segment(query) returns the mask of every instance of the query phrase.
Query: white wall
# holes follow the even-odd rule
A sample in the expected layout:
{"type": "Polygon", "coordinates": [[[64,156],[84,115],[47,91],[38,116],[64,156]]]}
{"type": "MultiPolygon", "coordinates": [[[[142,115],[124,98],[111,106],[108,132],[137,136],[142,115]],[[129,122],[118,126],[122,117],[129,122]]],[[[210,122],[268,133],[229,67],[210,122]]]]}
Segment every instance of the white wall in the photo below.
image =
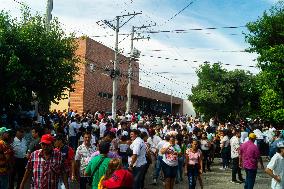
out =
{"type": "Polygon", "coordinates": [[[193,115],[191,116],[196,117],[196,112],[195,114],[194,108],[191,101],[187,100],[183,100],[183,115],[187,114],[188,115],[193,115]]]}

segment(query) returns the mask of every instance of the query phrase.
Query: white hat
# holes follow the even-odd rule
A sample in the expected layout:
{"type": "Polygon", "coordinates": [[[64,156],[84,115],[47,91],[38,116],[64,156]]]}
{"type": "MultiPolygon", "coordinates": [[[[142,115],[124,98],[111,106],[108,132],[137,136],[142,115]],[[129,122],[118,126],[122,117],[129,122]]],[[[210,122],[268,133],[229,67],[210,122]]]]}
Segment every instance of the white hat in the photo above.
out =
{"type": "Polygon", "coordinates": [[[277,143],[277,147],[280,148],[284,148],[284,142],[282,141],[281,141],[277,143]]]}
{"type": "Polygon", "coordinates": [[[124,136],[128,136],[128,132],[127,131],[123,131],[122,134],[124,136]]]}

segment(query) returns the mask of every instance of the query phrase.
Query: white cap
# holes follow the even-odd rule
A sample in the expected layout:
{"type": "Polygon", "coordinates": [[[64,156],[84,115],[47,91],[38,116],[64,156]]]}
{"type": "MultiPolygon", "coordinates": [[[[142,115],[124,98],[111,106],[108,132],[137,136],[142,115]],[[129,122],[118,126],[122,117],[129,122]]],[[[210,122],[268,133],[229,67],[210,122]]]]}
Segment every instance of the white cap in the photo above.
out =
{"type": "Polygon", "coordinates": [[[127,131],[123,131],[122,134],[124,136],[128,136],[128,132],[127,131]]]}

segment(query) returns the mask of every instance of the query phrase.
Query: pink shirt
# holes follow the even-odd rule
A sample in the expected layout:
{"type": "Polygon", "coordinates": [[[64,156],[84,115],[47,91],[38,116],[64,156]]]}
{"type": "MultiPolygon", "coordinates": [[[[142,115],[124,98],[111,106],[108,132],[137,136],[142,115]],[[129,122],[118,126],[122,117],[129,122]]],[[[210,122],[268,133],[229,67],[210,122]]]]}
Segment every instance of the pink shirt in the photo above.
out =
{"type": "Polygon", "coordinates": [[[194,152],[189,149],[186,151],[186,155],[188,156],[189,160],[188,164],[190,165],[194,165],[199,163],[199,159],[201,156],[201,152],[202,151],[198,150],[195,152],[194,152]]]}
{"type": "Polygon", "coordinates": [[[246,169],[257,169],[258,160],[260,156],[260,154],[259,150],[255,144],[250,140],[241,145],[240,150],[240,154],[242,158],[243,167],[246,169]]]}

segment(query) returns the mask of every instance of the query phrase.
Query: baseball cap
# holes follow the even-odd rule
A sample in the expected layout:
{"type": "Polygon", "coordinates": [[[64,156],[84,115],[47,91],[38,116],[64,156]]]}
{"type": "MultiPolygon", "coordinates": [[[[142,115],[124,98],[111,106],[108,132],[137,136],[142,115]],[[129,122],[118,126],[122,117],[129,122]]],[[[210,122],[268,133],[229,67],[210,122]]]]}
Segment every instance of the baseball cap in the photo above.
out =
{"type": "Polygon", "coordinates": [[[254,133],[250,133],[249,135],[249,139],[256,139],[256,135],[254,133]]]}
{"type": "Polygon", "coordinates": [[[11,131],[11,129],[7,129],[6,127],[1,127],[0,130],[0,134],[4,134],[3,133],[11,131]]]}
{"type": "Polygon", "coordinates": [[[280,148],[284,148],[284,141],[281,141],[277,143],[277,147],[280,148]]]}
{"type": "Polygon", "coordinates": [[[54,137],[53,136],[49,134],[46,134],[42,136],[40,143],[49,144],[50,144],[54,141],[54,137]]]}

